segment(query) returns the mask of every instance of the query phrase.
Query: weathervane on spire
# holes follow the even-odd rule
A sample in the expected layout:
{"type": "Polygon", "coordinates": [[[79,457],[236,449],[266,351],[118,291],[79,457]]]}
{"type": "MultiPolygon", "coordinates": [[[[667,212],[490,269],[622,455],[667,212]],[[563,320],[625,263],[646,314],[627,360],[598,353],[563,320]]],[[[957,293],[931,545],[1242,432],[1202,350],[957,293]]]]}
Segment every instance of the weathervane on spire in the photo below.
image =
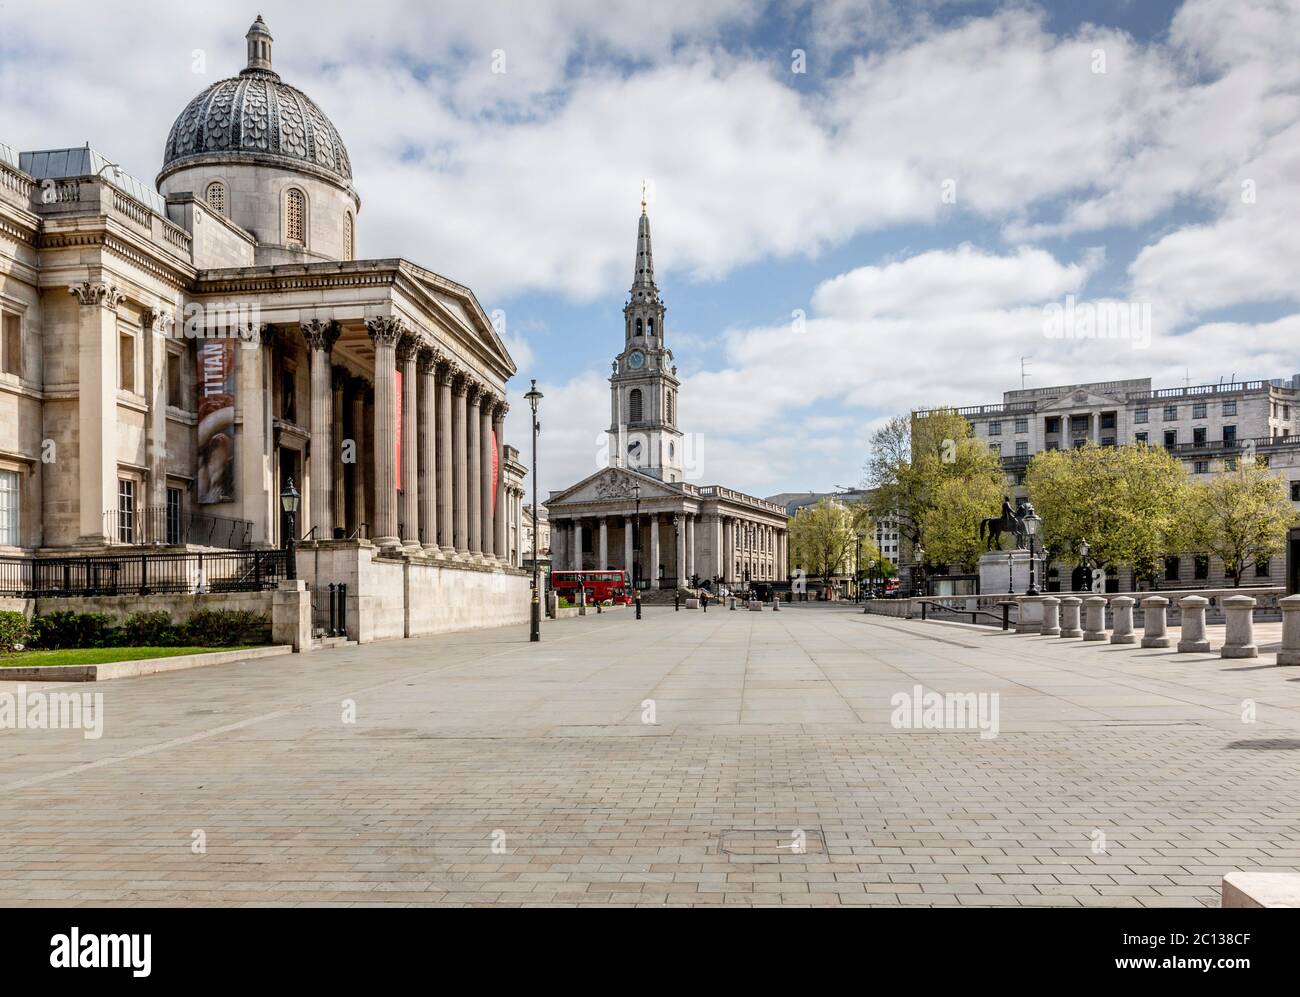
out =
{"type": "Polygon", "coordinates": [[[641,208],[642,206],[643,214],[646,210],[647,204],[646,192],[647,188],[647,183],[643,178],[642,185],[641,208]]]}

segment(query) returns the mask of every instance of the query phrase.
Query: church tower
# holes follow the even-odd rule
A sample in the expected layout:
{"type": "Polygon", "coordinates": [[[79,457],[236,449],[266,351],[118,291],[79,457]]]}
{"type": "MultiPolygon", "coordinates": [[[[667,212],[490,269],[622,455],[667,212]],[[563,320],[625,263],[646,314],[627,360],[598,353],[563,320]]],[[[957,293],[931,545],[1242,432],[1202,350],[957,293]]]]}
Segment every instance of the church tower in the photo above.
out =
{"type": "Polygon", "coordinates": [[[625,308],[625,344],[612,366],[611,389],[610,466],[630,467],[665,481],[682,481],[682,435],[678,427],[678,381],[671,351],[665,347],[664,307],[655,283],[649,221],[643,194],[638,230],[634,278],[625,308]]]}

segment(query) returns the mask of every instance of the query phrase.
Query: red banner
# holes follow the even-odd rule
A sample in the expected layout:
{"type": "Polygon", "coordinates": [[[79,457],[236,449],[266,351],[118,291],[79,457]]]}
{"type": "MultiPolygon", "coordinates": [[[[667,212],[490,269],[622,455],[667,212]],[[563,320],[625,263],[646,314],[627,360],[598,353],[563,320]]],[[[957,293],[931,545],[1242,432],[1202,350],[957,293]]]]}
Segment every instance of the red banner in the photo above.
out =
{"type": "Polygon", "coordinates": [[[199,504],[212,504],[232,501],[236,499],[235,470],[236,340],[232,338],[199,340],[197,354],[199,395],[197,440],[198,448],[197,492],[199,504]]]}

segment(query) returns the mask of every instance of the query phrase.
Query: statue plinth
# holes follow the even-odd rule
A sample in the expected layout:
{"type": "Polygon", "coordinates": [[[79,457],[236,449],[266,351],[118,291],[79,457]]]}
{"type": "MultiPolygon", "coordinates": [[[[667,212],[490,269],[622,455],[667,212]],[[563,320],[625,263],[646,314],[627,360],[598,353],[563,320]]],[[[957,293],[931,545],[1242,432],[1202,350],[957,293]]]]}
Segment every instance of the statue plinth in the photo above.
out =
{"type": "MultiPolygon", "coordinates": [[[[980,556],[978,567],[981,595],[994,595],[1003,594],[1022,595],[1028,590],[1030,581],[1030,553],[1025,548],[1005,551],[990,551],[980,556]]],[[[1036,578],[1041,590],[1044,579],[1036,578]]]]}

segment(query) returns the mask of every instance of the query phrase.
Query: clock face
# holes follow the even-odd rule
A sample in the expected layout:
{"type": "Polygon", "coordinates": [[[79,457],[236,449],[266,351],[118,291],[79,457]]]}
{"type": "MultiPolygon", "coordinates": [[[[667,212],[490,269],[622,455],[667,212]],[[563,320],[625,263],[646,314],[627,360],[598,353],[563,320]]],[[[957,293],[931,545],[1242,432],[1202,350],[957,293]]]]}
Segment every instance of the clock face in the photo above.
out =
{"type": "Polygon", "coordinates": [[[642,453],[642,446],[640,440],[633,440],[627,446],[627,451],[630,462],[639,463],[642,453]]]}
{"type": "Polygon", "coordinates": [[[645,357],[643,353],[639,351],[632,351],[627,358],[627,366],[631,369],[636,370],[642,368],[645,362],[645,357]]]}

